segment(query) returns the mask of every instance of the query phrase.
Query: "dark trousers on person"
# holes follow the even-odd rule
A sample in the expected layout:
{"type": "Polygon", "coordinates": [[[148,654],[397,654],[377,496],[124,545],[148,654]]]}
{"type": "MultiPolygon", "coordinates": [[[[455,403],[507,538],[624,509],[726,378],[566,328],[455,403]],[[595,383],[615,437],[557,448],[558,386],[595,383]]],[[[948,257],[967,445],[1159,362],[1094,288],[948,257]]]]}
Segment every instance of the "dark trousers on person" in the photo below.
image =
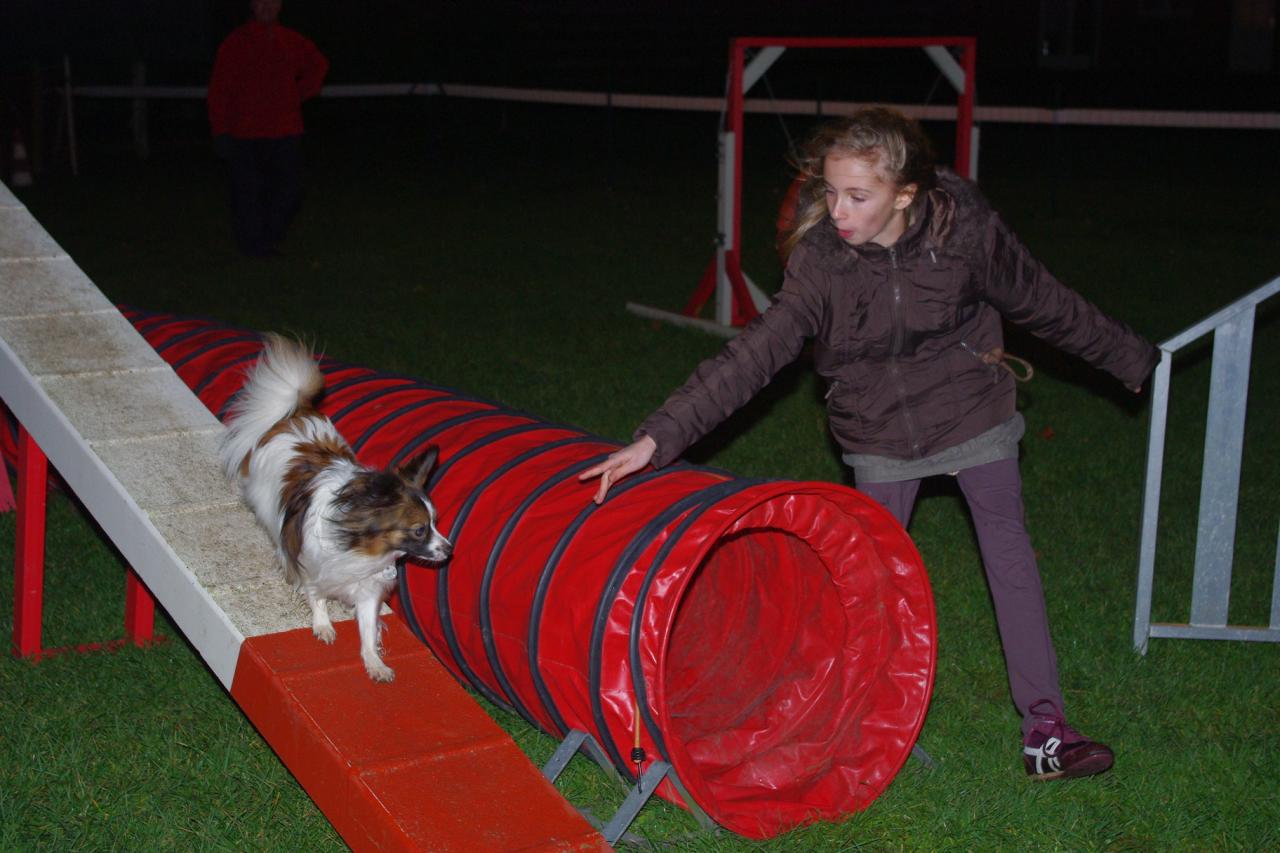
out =
{"type": "MultiPolygon", "coordinates": [[[[995,610],[1014,704],[1023,718],[1024,736],[1033,724],[1032,706],[1041,714],[1047,709],[1040,703],[1046,699],[1055,714],[1064,714],[1054,647],[1051,640],[1040,575],[1025,523],[1020,474],[1016,458],[972,467],[957,473],[958,483],[970,509],[995,610]]],[[[921,480],[857,484],[860,490],[886,507],[905,529],[909,521],[921,480]]]]}
{"type": "Polygon", "coordinates": [[[231,180],[233,230],[237,246],[243,254],[258,257],[274,255],[301,203],[301,135],[277,138],[232,139],[227,156],[231,180]]]}

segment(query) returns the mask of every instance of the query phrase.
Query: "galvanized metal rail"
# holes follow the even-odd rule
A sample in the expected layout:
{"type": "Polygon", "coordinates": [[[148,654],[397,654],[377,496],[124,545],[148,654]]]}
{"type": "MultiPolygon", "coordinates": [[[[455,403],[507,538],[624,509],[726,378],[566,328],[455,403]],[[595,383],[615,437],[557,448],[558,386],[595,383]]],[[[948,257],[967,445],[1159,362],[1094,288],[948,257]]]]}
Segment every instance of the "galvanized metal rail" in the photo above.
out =
{"type": "Polygon", "coordinates": [[[1215,639],[1280,642],[1280,539],[1278,535],[1269,626],[1230,626],[1228,616],[1251,358],[1257,306],[1280,292],[1280,278],[1275,279],[1160,344],[1161,360],[1153,376],[1151,421],[1144,496],[1134,632],[1134,648],[1145,655],[1149,638],[1215,639]],[[1173,354],[1210,333],[1214,336],[1207,421],[1206,426],[1190,618],[1188,623],[1151,623],[1151,611],[1173,354]]]}

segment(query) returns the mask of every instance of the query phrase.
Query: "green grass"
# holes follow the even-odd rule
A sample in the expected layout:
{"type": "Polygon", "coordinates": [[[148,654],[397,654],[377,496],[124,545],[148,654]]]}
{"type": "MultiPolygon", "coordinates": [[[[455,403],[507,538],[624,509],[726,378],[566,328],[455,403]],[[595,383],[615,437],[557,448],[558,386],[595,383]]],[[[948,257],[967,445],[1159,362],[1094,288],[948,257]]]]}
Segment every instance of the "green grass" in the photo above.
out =
{"type": "MultiPolygon", "coordinates": [[[[343,360],[413,374],[620,439],[721,342],[709,336],[643,321],[623,311],[626,300],[680,308],[711,255],[714,226],[714,118],[707,116],[449,104],[320,104],[308,143],[310,193],[280,259],[250,263],[231,250],[221,173],[190,114],[176,107],[157,127],[156,154],[144,165],[129,159],[124,121],[106,105],[83,112],[84,176],[47,175],[21,197],[110,298],[155,310],[202,314],[249,327],[303,332],[343,360]]],[[[1019,391],[1028,426],[1022,465],[1031,534],[1038,549],[1072,722],[1116,748],[1116,769],[1098,780],[1035,786],[1023,779],[999,642],[967,514],[952,484],[939,479],[924,488],[911,529],[928,565],[938,604],[940,651],[934,699],[920,743],[942,763],[936,771],[911,763],[866,812],[759,843],[699,832],[689,815],[662,802],[647,805],[633,829],[668,848],[692,851],[910,849],[1280,849],[1276,764],[1280,746],[1280,649],[1273,645],[1154,640],[1145,658],[1130,649],[1147,408],[1106,377],[1015,333],[1009,347],[1037,364],[1037,378],[1019,391]]],[[[167,643],[147,649],[0,665],[0,849],[340,849],[341,841],[171,625],[160,619],[167,643]]],[[[983,186],[1018,233],[1058,275],[1156,341],[1280,274],[1280,172],[1271,135],[1109,130],[1049,131],[996,125],[984,129],[983,186]]],[[[843,481],[846,477],[825,431],[819,389],[801,363],[689,454],[744,475],[843,481]]],[[[1280,354],[1275,306],[1261,312],[1256,339],[1233,593],[1233,621],[1266,622],[1276,539],[1280,354]]],[[[73,501],[51,499],[44,641],[49,647],[116,637],[124,599],[121,563],[73,501]]],[[[1208,376],[1207,346],[1177,361],[1154,618],[1186,620],[1208,376]]],[[[784,182],[776,121],[751,123],[746,161],[745,267],[768,290],[780,281],[770,229],[784,182]]],[[[581,758],[565,773],[564,788],[574,803],[608,815],[623,795],[581,758]]],[[[537,763],[555,744],[522,722],[489,709],[537,763]]],[[[0,633],[11,633],[12,584],[0,584],[0,633]]],[[[0,517],[0,557],[12,555],[13,515],[0,517]]]]}

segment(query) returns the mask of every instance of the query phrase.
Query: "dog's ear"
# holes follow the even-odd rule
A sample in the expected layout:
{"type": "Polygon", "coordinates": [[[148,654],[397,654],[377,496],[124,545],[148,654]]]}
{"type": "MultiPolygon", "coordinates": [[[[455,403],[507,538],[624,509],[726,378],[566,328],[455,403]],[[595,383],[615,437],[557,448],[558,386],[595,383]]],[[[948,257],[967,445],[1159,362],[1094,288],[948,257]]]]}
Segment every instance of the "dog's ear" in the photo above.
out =
{"type": "Polygon", "coordinates": [[[405,465],[401,470],[401,474],[411,485],[421,490],[425,490],[426,484],[437,462],[439,451],[437,446],[431,445],[419,456],[405,465]]]}

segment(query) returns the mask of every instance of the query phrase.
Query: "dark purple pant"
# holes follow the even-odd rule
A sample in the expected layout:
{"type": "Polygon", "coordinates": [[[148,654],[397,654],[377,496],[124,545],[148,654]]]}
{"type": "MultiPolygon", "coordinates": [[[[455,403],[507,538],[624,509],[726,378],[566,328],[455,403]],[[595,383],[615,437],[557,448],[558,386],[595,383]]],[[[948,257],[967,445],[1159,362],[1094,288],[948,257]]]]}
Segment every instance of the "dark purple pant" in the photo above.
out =
{"type": "MultiPolygon", "coordinates": [[[[1040,575],[1025,524],[1018,463],[1015,458],[977,466],[958,472],[957,480],[970,509],[994,605],[1014,704],[1022,715],[1024,734],[1031,728],[1031,707],[1046,699],[1060,715],[1063,709],[1055,652],[1050,637],[1040,575]]],[[[921,480],[857,484],[860,490],[886,507],[905,528],[909,520],[921,480]]],[[[1044,713],[1045,708],[1039,705],[1037,712],[1044,713]]]]}

